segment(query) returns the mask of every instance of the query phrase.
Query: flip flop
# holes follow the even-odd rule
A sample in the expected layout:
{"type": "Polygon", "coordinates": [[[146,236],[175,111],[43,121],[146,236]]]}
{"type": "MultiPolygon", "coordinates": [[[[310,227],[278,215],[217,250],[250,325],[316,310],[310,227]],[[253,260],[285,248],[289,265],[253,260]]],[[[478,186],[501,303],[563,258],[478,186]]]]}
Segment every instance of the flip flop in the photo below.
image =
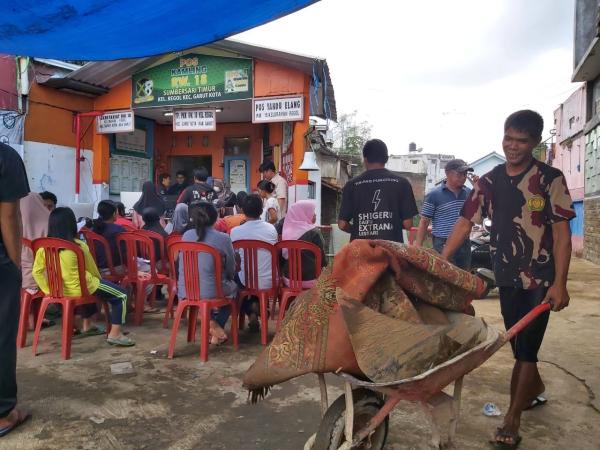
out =
{"type": "Polygon", "coordinates": [[[107,343],[114,346],[129,347],[130,347],[135,345],[135,341],[134,341],[130,338],[124,335],[123,335],[116,338],[112,338],[110,337],[106,339],[107,343]]]}
{"type": "Polygon", "coordinates": [[[215,336],[211,335],[209,335],[209,344],[217,346],[219,346],[227,342],[229,338],[230,337],[226,336],[219,338],[215,336]]]}
{"type": "Polygon", "coordinates": [[[86,337],[95,336],[106,334],[106,328],[103,326],[99,325],[97,326],[93,326],[89,329],[86,331],[82,331],[74,336],[72,337],[75,339],[81,339],[86,337]]]}
{"type": "Polygon", "coordinates": [[[524,411],[527,411],[543,405],[547,403],[549,401],[543,395],[539,395],[534,399],[528,407],[524,408],[524,411]]]}
{"type": "Polygon", "coordinates": [[[6,427],[0,428],[0,438],[5,436],[12,431],[27,421],[32,415],[27,411],[23,411],[16,408],[12,410],[15,411],[17,416],[16,421],[12,424],[6,427]]]}
{"type": "Polygon", "coordinates": [[[41,328],[43,329],[54,326],[57,323],[53,320],[50,320],[44,319],[42,323],[41,328]]]}
{"type": "Polygon", "coordinates": [[[157,314],[161,312],[160,308],[149,308],[144,310],[144,314],[157,314]]]}
{"type": "Polygon", "coordinates": [[[495,448],[507,450],[510,449],[516,449],[522,441],[522,437],[518,433],[507,431],[504,428],[498,427],[495,434],[494,438],[490,439],[489,441],[495,448]],[[509,443],[498,441],[498,438],[510,438],[514,442],[509,443]]]}

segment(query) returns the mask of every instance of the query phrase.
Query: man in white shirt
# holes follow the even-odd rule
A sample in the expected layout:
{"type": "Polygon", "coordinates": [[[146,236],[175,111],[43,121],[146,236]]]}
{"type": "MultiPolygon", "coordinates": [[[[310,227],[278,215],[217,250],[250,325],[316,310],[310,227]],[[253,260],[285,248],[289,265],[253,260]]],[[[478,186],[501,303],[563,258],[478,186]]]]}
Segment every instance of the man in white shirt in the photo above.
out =
{"type": "MultiPolygon", "coordinates": [[[[263,207],[262,199],[257,195],[253,194],[248,196],[244,201],[242,209],[246,217],[245,223],[232,229],[230,235],[232,242],[249,239],[262,241],[274,245],[277,243],[278,237],[275,227],[271,224],[260,219],[261,218],[263,207]]],[[[260,289],[268,289],[272,287],[272,276],[271,255],[263,250],[258,250],[258,280],[260,289]]],[[[242,309],[249,317],[249,328],[254,331],[258,331],[257,299],[253,298],[243,304],[242,309]]],[[[239,254],[241,271],[238,274],[240,283],[245,286],[244,261],[243,251],[239,254]]]]}
{"type": "Polygon", "coordinates": [[[280,176],[276,171],[273,161],[267,161],[260,165],[259,169],[263,176],[263,178],[271,182],[275,185],[275,189],[273,196],[277,199],[281,216],[284,217],[287,210],[287,198],[288,184],[284,177],[280,176]]]}

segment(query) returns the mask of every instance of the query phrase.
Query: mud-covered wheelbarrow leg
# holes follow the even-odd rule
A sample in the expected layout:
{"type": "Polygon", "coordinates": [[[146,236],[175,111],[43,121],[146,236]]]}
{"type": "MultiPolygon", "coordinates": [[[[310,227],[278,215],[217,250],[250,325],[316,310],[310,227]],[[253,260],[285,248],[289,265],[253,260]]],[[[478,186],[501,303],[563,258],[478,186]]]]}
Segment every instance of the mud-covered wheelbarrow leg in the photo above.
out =
{"type": "Polygon", "coordinates": [[[430,422],[432,435],[431,442],[431,447],[435,449],[449,449],[453,448],[453,442],[456,432],[459,416],[463,377],[459,377],[455,382],[453,396],[448,395],[442,392],[433,397],[427,402],[421,404],[430,422]]]}

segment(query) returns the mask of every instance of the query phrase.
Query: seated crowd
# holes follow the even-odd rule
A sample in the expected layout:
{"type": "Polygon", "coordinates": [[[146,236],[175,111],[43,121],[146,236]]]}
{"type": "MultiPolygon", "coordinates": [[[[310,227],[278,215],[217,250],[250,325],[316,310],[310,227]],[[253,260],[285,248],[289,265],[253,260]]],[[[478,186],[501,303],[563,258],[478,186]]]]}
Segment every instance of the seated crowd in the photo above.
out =
{"type": "MultiPolygon", "coordinates": [[[[52,193],[32,193],[20,201],[24,227],[22,236],[30,241],[47,236],[58,238],[74,243],[82,250],[85,261],[85,279],[89,293],[107,302],[110,307],[110,330],[107,336],[107,343],[117,346],[132,346],[136,343],[122,331],[128,307],[128,292],[119,285],[106,279],[112,272],[104,246],[96,244],[91,251],[85,240],[86,229],[106,239],[114,272],[124,274],[124,248],[119,248],[118,235],[141,229],[161,235],[163,246],[169,236],[178,236],[182,242],[200,242],[217,250],[221,256],[221,290],[224,296],[234,298],[245,285],[243,254],[235,253],[233,243],[242,240],[256,240],[275,245],[280,239],[305,241],[319,246],[322,256],[322,266],[326,265],[323,236],[315,225],[315,201],[305,200],[290,205],[286,215],[272,195],[275,189],[273,183],[263,179],[257,186],[258,194],[230,193],[220,197],[209,181],[206,169],[194,170],[194,184],[178,187],[179,198],[170,218],[166,217],[167,207],[164,197],[152,182],[144,182],[141,198],[133,205],[132,219],[127,219],[123,203],[105,200],[98,203],[95,220],[88,220],[82,230],[71,208],[56,207],[57,199],[52,193]]],[[[43,248],[34,256],[31,251],[23,247],[23,288],[32,293],[39,289],[47,295],[49,289],[43,248]]],[[[93,323],[98,311],[95,304],[77,306],[74,336],[85,337],[107,333],[103,325],[93,323]]],[[[81,296],[76,254],[72,251],[62,250],[60,259],[65,296],[81,296]]],[[[215,267],[208,253],[201,253],[198,262],[201,299],[216,297],[215,267]]],[[[231,312],[228,306],[213,309],[210,324],[210,343],[217,345],[229,340],[225,328],[231,312]]],[[[272,289],[271,254],[259,249],[257,270],[260,289],[272,289]]],[[[242,300],[241,311],[248,316],[248,327],[252,332],[260,329],[260,317],[257,298],[250,297],[242,300]]],[[[303,289],[314,286],[316,277],[314,256],[309,252],[302,252],[303,289]]],[[[177,264],[177,298],[185,299],[184,264],[177,264]]],[[[284,251],[279,255],[281,280],[284,285],[288,285],[288,254],[284,251]]],[[[148,261],[138,257],[138,272],[150,272],[148,261]]],[[[160,249],[161,241],[154,239],[156,259],[167,252],[160,249]]],[[[163,195],[168,189],[168,179],[163,176],[159,187],[163,195]]],[[[145,293],[147,298],[155,287],[148,286],[145,293]]],[[[144,312],[154,312],[146,302],[144,312]]],[[[44,327],[54,323],[45,321],[44,327]]]]}

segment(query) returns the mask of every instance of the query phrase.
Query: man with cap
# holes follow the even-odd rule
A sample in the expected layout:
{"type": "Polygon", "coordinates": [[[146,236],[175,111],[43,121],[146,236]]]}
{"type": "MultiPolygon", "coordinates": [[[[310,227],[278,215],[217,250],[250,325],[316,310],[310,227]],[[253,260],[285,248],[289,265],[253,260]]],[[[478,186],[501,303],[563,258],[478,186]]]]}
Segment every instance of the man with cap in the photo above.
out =
{"type": "MultiPolygon", "coordinates": [[[[445,170],[446,178],[440,185],[426,195],[423,205],[415,245],[422,246],[429,224],[432,223],[433,248],[441,254],[445,244],[452,231],[454,225],[458,219],[463,205],[469,196],[471,190],[465,186],[468,172],[474,171],[462,159],[453,159],[447,163],[445,170]]],[[[470,243],[467,238],[453,256],[450,261],[462,269],[469,270],[471,261],[471,254],[470,243]]]]}

